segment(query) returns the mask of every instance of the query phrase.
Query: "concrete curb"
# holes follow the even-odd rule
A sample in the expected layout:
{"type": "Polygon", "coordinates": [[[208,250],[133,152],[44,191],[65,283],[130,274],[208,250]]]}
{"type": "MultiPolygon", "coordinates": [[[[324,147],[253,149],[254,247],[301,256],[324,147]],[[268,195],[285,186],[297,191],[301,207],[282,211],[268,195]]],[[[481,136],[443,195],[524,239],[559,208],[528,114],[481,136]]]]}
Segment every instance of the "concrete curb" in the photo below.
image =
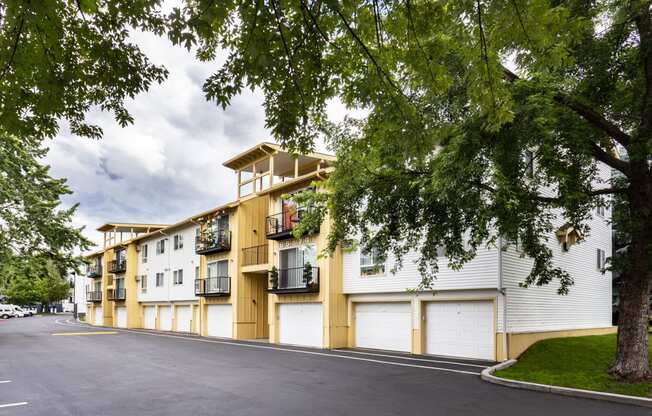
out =
{"type": "Polygon", "coordinates": [[[492,375],[497,371],[505,369],[515,364],[518,360],[512,359],[485,369],[481,372],[481,379],[487,382],[508,387],[521,389],[538,391],[574,397],[593,399],[652,408],[652,399],[640,397],[578,389],[520,381],[502,378],[492,375]]]}

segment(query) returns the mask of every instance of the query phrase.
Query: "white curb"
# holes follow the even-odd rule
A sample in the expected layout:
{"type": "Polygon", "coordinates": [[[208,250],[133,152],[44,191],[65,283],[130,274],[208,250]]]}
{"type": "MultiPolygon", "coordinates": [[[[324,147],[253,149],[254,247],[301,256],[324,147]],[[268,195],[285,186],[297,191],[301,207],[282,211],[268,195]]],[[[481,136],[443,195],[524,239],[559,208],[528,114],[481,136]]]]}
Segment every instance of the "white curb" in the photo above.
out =
{"type": "Polygon", "coordinates": [[[505,369],[515,364],[518,360],[512,359],[485,369],[481,372],[481,378],[485,381],[495,384],[515,388],[545,392],[574,397],[586,398],[620,403],[648,407],[652,407],[652,399],[640,397],[601,392],[549,385],[540,384],[507,379],[492,375],[497,371],[505,369]]]}

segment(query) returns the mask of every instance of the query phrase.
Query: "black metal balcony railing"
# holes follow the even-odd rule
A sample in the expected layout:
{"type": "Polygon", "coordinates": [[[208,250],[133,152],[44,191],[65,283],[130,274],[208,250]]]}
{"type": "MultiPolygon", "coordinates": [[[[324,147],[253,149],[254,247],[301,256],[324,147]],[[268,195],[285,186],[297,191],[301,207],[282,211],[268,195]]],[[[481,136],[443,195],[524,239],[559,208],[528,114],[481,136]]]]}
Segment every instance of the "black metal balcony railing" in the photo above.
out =
{"type": "Polygon", "coordinates": [[[100,277],[102,274],[102,268],[101,264],[91,264],[88,266],[87,273],[87,277],[92,278],[100,277]]]}
{"type": "Polygon", "coordinates": [[[195,294],[199,296],[225,296],[230,294],[230,277],[226,276],[219,276],[217,277],[212,277],[203,279],[199,279],[195,280],[195,294]]]}
{"type": "Polygon", "coordinates": [[[98,302],[102,300],[102,292],[100,291],[90,291],[86,293],[86,297],[87,301],[94,302],[98,302]]]}
{"type": "Polygon", "coordinates": [[[121,260],[115,260],[109,261],[108,265],[108,269],[109,273],[123,273],[126,271],[126,267],[127,263],[125,258],[121,260]]]}
{"type": "Polygon", "coordinates": [[[216,231],[206,230],[196,237],[195,244],[195,250],[196,254],[208,254],[229,251],[231,248],[231,232],[228,230],[222,230],[216,231]]]}
{"type": "Polygon", "coordinates": [[[107,296],[108,300],[118,301],[119,300],[125,300],[126,298],[126,289],[124,288],[118,288],[116,289],[109,289],[107,292],[107,296]]]}
{"type": "MultiPolygon", "coordinates": [[[[282,212],[271,215],[266,217],[266,237],[270,240],[282,240],[292,238],[292,232],[301,220],[303,215],[308,212],[308,208],[302,207],[297,208],[291,208],[282,212]]],[[[318,226],[316,229],[308,231],[311,234],[319,232],[318,226]]]]}
{"type": "Polygon", "coordinates": [[[261,245],[244,248],[242,250],[242,266],[265,264],[268,262],[268,244],[261,245]]]}
{"type": "Polygon", "coordinates": [[[319,267],[304,266],[294,268],[278,269],[276,277],[272,271],[269,272],[270,284],[269,291],[275,293],[294,293],[319,292],[319,267]]]}

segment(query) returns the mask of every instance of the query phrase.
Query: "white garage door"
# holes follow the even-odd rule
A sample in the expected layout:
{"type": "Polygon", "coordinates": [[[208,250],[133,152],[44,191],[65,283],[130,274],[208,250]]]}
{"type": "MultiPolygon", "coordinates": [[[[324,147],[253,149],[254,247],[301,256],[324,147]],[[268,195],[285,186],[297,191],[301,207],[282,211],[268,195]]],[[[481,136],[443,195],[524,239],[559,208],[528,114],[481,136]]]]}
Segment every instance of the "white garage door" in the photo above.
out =
{"type": "Polygon", "coordinates": [[[126,307],[118,307],[117,309],[116,307],[117,323],[117,327],[122,328],[126,328],[127,326],[127,311],[126,307]]]}
{"type": "Polygon", "coordinates": [[[170,306],[163,306],[159,308],[159,329],[165,331],[172,331],[172,311],[170,306]]]}
{"type": "Polygon", "coordinates": [[[96,307],[94,310],[94,319],[95,325],[103,325],[103,311],[102,307],[96,307]]]}
{"type": "Polygon", "coordinates": [[[232,338],[232,304],[221,304],[219,305],[207,305],[207,310],[206,319],[207,335],[210,336],[228,338],[232,338]]]}
{"type": "Polygon", "coordinates": [[[155,329],[156,321],[156,314],[155,307],[153,306],[147,306],[145,307],[144,308],[144,328],[147,329],[155,329]]]}
{"type": "Polygon", "coordinates": [[[355,347],[411,352],[412,319],[411,304],[406,302],[391,302],[389,303],[356,303],[355,308],[355,347]]]}
{"type": "Polygon", "coordinates": [[[298,303],[294,304],[279,304],[279,339],[281,343],[305,346],[317,347],[321,348],[323,346],[322,333],[323,335],[322,307],[321,303],[298,303]]]}
{"type": "Polygon", "coordinates": [[[190,332],[191,324],[191,306],[178,306],[175,308],[176,312],[176,332],[190,332]]]}
{"type": "Polygon", "coordinates": [[[469,301],[465,302],[430,302],[426,304],[426,341],[425,349],[427,354],[491,360],[495,360],[494,347],[494,332],[493,303],[489,301],[469,301]]]}

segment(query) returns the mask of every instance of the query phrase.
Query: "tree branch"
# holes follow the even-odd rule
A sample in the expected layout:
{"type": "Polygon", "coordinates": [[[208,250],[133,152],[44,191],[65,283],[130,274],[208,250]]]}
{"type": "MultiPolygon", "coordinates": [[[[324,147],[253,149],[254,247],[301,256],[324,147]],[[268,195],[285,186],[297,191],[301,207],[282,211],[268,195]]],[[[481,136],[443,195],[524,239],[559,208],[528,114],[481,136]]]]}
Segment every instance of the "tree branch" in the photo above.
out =
{"type": "Polygon", "coordinates": [[[605,151],[595,143],[591,143],[591,149],[593,154],[596,159],[619,171],[625,175],[629,177],[630,173],[630,163],[622,160],[612,155],[605,151]]]}
{"type": "Polygon", "coordinates": [[[629,144],[631,137],[626,133],[621,130],[614,124],[606,119],[601,115],[589,107],[572,99],[564,94],[559,93],[554,96],[555,101],[563,105],[572,110],[583,118],[595,127],[601,130],[624,146],[629,144]]]}
{"type": "Polygon", "coordinates": [[[12,65],[15,57],[22,33],[24,22],[24,17],[22,17],[17,31],[12,51],[10,58],[3,70],[2,74],[0,74],[0,80],[2,80],[12,65]]]}

